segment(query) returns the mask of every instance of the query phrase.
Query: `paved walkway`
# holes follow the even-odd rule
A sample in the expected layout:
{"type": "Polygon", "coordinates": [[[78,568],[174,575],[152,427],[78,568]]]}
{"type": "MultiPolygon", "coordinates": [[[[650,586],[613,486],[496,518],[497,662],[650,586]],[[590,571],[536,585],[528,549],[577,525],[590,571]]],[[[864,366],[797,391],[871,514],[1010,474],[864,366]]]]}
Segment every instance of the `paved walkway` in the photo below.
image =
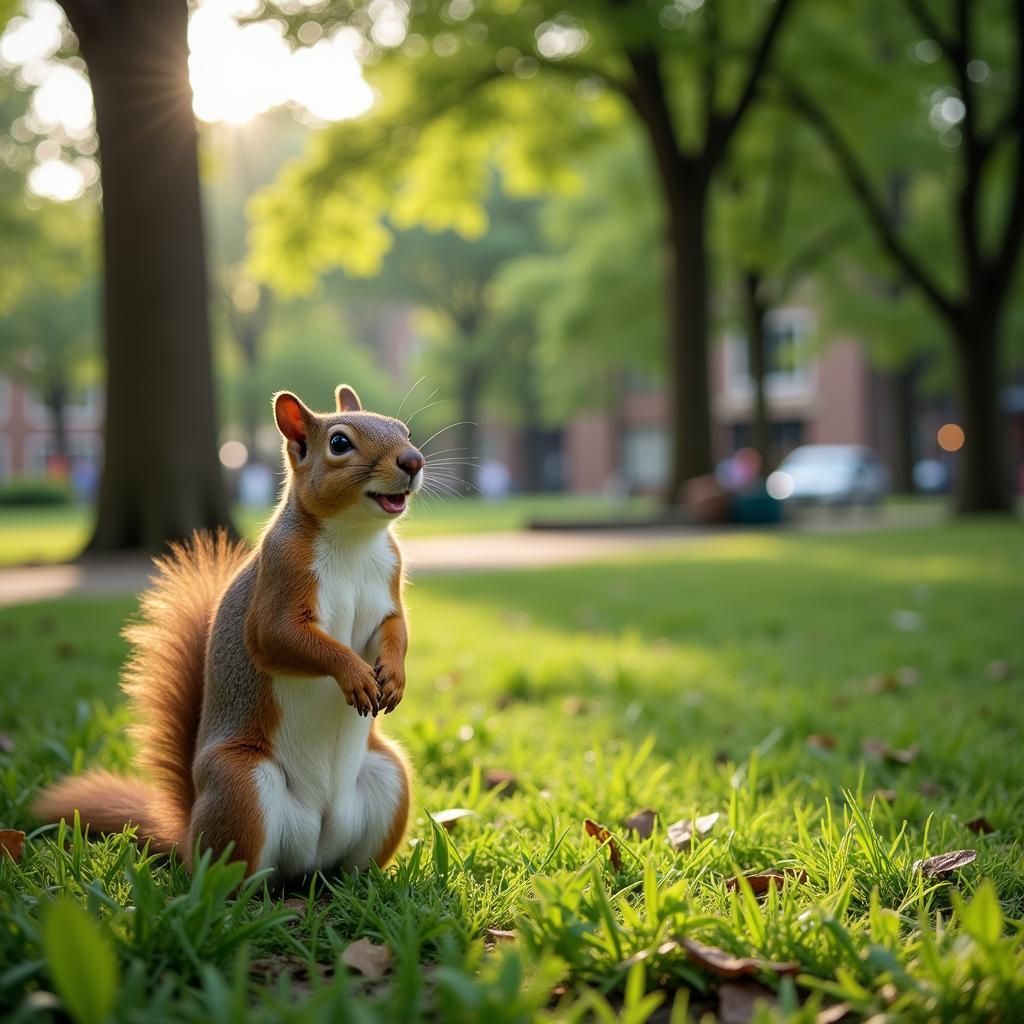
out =
{"type": "MultiPolygon", "coordinates": [[[[505,570],[574,564],[623,557],[721,533],[720,529],[689,527],[602,530],[598,529],[496,532],[403,539],[403,548],[409,569],[413,575],[450,571],[505,570]]],[[[144,587],[152,570],[149,558],[123,557],[64,564],[0,569],[0,606],[72,595],[111,595],[135,593],[144,587]]],[[[844,512],[840,514],[814,513],[802,517],[799,529],[814,532],[842,532],[883,528],[915,528],[940,522],[945,513],[939,504],[932,506],[894,506],[882,513],[844,512]]]]}
{"type": "MultiPolygon", "coordinates": [[[[705,535],[707,531],[691,528],[602,531],[598,530],[537,532],[517,531],[404,539],[403,549],[411,574],[475,570],[503,570],[571,564],[630,555],[639,551],[655,549],[705,535]]],[[[152,569],[149,558],[128,556],[49,565],[0,569],[0,606],[72,595],[113,595],[137,592],[145,586],[152,569]]]]}

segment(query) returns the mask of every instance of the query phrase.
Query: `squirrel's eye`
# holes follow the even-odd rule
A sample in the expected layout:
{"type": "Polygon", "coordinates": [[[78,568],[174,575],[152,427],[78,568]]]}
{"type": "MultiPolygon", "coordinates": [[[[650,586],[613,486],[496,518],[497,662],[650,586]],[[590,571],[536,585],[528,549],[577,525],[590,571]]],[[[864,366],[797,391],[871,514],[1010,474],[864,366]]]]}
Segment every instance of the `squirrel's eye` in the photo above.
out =
{"type": "Polygon", "coordinates": [[[342,455],[351,450],[354,446],[348,437],[342,433],[337,433],[331,436],[329,443],[330,450],[333,455],[342,455]]]}

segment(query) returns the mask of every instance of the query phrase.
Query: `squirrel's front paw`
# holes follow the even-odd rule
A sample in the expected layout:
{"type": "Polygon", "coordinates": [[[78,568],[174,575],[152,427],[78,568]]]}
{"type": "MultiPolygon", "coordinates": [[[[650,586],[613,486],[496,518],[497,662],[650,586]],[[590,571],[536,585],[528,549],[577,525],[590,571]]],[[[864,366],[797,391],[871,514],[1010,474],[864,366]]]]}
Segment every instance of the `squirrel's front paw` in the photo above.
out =
{"type": "Polygon", "coordinates": [[[404,693],[405,683],[404,666],[400,663],[395,664],[378,658],[374,668],[375,676],[380,688],[379,709],[387,713],[392,712],[401,700],[404,693]]]}
{"type": "Polygon", "coordinates": [[[356,709],[360,715],[377,714],[380,708],[380,690],[374,669],[360,660],[355,665],[346,667],[345,671],[336,677],[348,704],[356,709]]]}

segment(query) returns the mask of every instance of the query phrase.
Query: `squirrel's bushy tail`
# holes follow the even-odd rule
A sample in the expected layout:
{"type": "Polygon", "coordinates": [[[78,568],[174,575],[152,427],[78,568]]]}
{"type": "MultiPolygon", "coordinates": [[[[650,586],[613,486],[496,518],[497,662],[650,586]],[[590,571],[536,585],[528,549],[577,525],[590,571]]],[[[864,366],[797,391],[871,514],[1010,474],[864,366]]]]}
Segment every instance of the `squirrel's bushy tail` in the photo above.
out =
{"type": "Polygon", "coordinates": [[[214,609],[221,592],[249,554],[243,544],[230,541],[222,530],[215,535],[197,531],[189,544],[173,544],[169,555],[155,561],[158,572],[140,600],[141,619],[128,625],[123,633],[133,650],[122,677],[122,688],[130,699],[137,724],[132,731],[137,745],[136,764],[143,777],[122,777],[100,769],[67,778],[43,791],[32,807],[42,820],[73,819],[75,809],[94,833],[120,831],[128,822],[138,826],[140,839],[151,841],[151,849],[165,851],[186,840],[194,797],[191,771],[202,706],[205,653],[214,609]]]}

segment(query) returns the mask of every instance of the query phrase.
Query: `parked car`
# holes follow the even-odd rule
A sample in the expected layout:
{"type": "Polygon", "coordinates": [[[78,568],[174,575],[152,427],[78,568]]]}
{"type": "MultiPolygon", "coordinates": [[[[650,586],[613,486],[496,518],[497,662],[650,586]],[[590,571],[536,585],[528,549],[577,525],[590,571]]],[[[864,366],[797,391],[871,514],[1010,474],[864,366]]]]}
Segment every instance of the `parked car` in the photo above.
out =
{"type": "Polygon", "coordinates": [[[772,497],[792,504],[845,505],[878,505],[888,492],[888,476],[885,466],[875,452],[865,446],[834,444],[803,445],[791,452],[767,481],[767,490],[772,497]]]}

